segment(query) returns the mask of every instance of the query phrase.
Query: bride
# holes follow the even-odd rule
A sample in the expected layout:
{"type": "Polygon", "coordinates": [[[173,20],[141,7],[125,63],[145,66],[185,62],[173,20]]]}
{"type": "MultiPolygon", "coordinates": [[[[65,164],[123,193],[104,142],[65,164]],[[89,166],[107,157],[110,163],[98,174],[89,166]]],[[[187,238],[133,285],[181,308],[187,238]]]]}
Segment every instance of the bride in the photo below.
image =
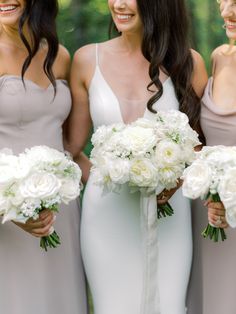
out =
{"type": "Polygon", "coordinates": [[[121,194],[110,193],[103,196],[101,188],[95,185],[93,175],[89,175],[90,164],[81,154],[92,126],[96,130],[99,126],[119,122],[129,123],[141,117],[152,119],[157,110],[179,109],[187,114],[193,127],[197,128],[200,110],[200,100],[207,78],[204,64],[200,55],[188,48],[186,12],[183,0],[107,0],[115,27],[120,36],[102,43],[87,45],[76,52],[73,61],[71,76],[73,107],[69,122],[68,145],[75,158],[87,166],[88,172],[84,174],[84,180],[88,179],[84,196],[81,232],[82,252],[86,273],[91,290],[96,314],[185,314],[185,297],[191,264],[192,248],[190,213],[189,202],[177,190],[166,191],[149,201],[156,212],[156,203],[165,203],[168,199],[175,210],[175,215],[159,221],[154,231],[158,233],[154,239],[153,248],[156,252],[156,258],[148,266],[156,268],[158,273],[150,271],[145,265],[144,233],[140,221],[143,214],[140,207],[140,194],[130,194],[124,185],[121,194]]]}

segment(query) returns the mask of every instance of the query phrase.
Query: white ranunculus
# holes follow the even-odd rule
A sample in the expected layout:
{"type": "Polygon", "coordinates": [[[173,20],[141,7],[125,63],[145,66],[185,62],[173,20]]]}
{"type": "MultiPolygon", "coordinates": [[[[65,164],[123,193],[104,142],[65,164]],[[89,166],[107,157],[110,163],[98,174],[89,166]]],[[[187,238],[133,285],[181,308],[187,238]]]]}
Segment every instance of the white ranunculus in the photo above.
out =
{"type": "Polygon", "coordinates": [[[167,139],[168,140],[164,140],[157,144],[155,154],[155,162],[159,165],[175,165],[183,161],[182,160],[182,159],[180,147],[179,145],[172,141],[167,139]]]}
{"type": "Polygon", "coordinates": [[[109,162],[108,167],[109,174],[112,181],[118,184],[123,184],[129,181],[129,178],[130,162],[126,160],[115,159],[117,160],[112,160],[112,162],[109,162]]]}
{"type": "Polygon", "coordinates": [[[184,165],[179,164],[181,165],[171,166],[167,166],[159,169],[158,174],[159,181],[160,181],[162,185],[164,185],[167,190],[168,188],[168,190],[176,187],[178,182],[178,179],[182,176],[184,168],[184,165]]]}
{"type": "Polygon", "coordinates": [[[157,171],[150,160],[146,159],[136,159],[131,162],[130,171],[130,181],[131,185],[135,185],[139,187],[156,187],[157,185],[157,171]]]}
{"type": "Polygon", "coordinates": [[[20,192],[24,198],[37,198],[42,199],[51,198],[57,194],[60,189],[61,185],[61,183],[55,175],[50,173],[40,172],[35,172],[25,179],[20,186],[20,192]]]}
{"type": "Polygon", "coordinates": [[[209,190],[211,182],[211,173],[212,175],[211,169],[206,162],[200,160],[196,160],[193,164],[184,170],[183,177],[182,177],[184,180],[182,188],[183,194],[186,197],[193,199],[195,199],[201,196],[202,197],[207,194],[209,190]]]}
{"type": "Polygon", "coordinates": [[[79,182],[80,181],[69,179],[64,179],[66,180],[62,180],[62,184],[59,192],[62,200],[65,204],[67,204],[72,200],[76,199],[79,195],[81,190],[81,186],[79,182]]]}
{"type": "Polygon", "coordinates": [[[229,208],[236,207],[236,168],[231,168],[230,170],[226,171],[222,177],[218,186],[218,192],[221,200],[224,204],[226,208],[229,208]]]}

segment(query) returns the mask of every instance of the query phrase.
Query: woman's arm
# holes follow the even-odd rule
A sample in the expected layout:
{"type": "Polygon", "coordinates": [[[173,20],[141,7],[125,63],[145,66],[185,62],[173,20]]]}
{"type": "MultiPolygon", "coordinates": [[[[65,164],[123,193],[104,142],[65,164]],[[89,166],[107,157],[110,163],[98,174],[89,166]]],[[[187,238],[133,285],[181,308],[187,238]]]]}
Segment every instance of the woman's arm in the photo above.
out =
{"type": "Polygon", "coordinates": [[[95,49],[94,45],[88,45],[78,50],[74,56],[71,68],[70,83],[72,98],[72,107],[71,112],[65,126],[65,149],[69,151],[73,156],[74,160],[79,164],[82,170],[83,176],[82,180],[86,182],[88,178],[91,165],[88,158],[83,154],[83,150],[87,142],[92,126],[92,124],[89,107],[89,97],[88,92],[90,81],[91,81],[95,66],[95,49]]]}

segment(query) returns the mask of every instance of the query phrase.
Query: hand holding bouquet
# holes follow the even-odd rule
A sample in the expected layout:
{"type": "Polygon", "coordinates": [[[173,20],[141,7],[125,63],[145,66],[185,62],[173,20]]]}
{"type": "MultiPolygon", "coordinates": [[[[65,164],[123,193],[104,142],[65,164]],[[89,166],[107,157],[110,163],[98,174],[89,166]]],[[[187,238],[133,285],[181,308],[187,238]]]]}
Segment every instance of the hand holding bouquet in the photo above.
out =
{"type": "MultiPolygon", "coordinates": [[[[44,146],[35,146],[30,149],[26,149],[25,152],[17,156],[9,154],[0,153],[0,215],[3,215],[2,223],[12,220],[18,222],[25,223],[29,218],[36,219],[39,217],[39,213],[44,209],[48,209],[55,212],[59,211],[59,204],[63,203],[67,204],[72,200],[78,197],[80,193],[80,189],[81,171],[78,165],[75,163],[63,153],[51,148],[44,146]]],[[[41,238],[40,246],[46,250],[49,247],[57,247],[61,242],[55,230],[51,235],[41,238]]]]}
{"type": "MultiPolygon", "coordinates": [[[[194,147],[200,144],[196,132],[192,130],[188,123],[188,119],[186,115],[178,111],[172,110],[164,112],[158,112],[153,120],[142,118],[128,125],[120,123],[108,126],[102,126],[93,134],[92,141],[94,147],[91,153],[91,159],[93,166],[91,170],[95,175],[96,183],[104,188],[104,191],[110,191],[119,192],[122,185],[127,183],[133,192],[137,190],[146,195],[153,193],[159,194],[165,189],[169,190],[176,187],[186,165],[191,163],[194,157],[194,147]]],[[[168,204],[159,206],[158,213],[159,217],[170,215],[174,212],[168,204]]]]}
{"type": "MultiPolygon", "coordinates": [[[[231,227],[236,227],[236,147],[215,146],[211,147],[204,147],[201,152],[198,152],[196,160],[184,171],[183,180],[184,178],[183,191],[184,196],[193,199],[200,197],[203,199],[210,199],[215,202],[222,202],[226,211],[226,220],[231,227]]],[[[220,235],[223,242],[226,238],[224,229],[208,224],[207,228],[202,233],[204,237],[208,237],[216,242],[217,242],[220,235]]]]}

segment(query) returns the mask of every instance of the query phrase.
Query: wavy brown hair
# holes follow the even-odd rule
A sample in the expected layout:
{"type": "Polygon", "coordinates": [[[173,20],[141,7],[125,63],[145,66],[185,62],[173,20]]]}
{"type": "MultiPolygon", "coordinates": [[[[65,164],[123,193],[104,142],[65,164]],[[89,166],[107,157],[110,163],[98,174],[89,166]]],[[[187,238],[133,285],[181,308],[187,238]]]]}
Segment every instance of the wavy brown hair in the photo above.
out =
{"type": "MultiPolygon", "coordinates": [[[[200,100],[193,89],[192,85],[193,65],[193,59],[190,48],[188,33],[188,16],[184,0],[136,0],[139,12],[143,25],[143,29],[142,52],[145,58],[150,62],[149,73],[151,81],[147,88],[150,90],[153,85],[157,86],[158,91],[150,98],[147,104],[148,109],[154,113],[156,112],[153,107],[154,103],[163,95],[163,85],[159,78],[160,74],[160,69],[171,77],[175,90],[176,95],[180,105],[179,106],[180,111],[186,113],[189,118],[190,123],[193,128],[199,130],[200,108],[200,100]]],[[[110,35],[114,30],[114,23],[110,24],[110,35]]]]}
{"type": "Polygon", "coordinates": [[[22,71],[21,73],[23,81],[25,73],[31,63],[32,60],[38,51],[43,40],[47,42],[48,49],[47,54],[44,61],[44,71],[46,75],[52,84],[56,93],[56,87],[55,78],[52,69],[52,67],[57,55],[59,46],[58,38],[56,28],[56,18],[58,11],[58,0],[25,0],[25,8],[23,13],[20,19],[19,26],[19,33],[22,40],[28,52],[28,55],[22,67],[22,71]],[[23,29],[26,22],[29,29],[30,35],[30,43],[24,34],[23,29]]]}

